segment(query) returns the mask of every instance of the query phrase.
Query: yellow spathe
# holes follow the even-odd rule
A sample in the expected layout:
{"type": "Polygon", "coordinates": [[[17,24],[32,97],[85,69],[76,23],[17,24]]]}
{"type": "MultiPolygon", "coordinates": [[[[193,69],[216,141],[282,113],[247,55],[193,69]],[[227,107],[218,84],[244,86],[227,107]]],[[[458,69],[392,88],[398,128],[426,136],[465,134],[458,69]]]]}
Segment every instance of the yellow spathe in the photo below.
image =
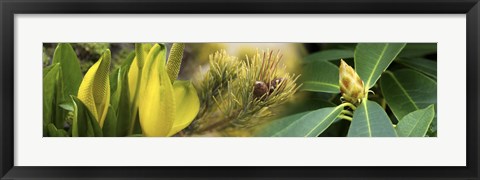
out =
{"type": "MultiPolygon", "coordinates": [[[[177,133],[186,127],[192,122],[199,110],[200,104],[198,96],[193,84],[189,81],[176,81],[172,84],[166,69],[166,49],[164,45],[155,44],[144,58],[144,65],[141,69],[141,75],[140,84],[138,92],[138,110],[142,131],[144,136],[171,136],[177,133]]],[[[129,79],[136,79],[139,71],[131,73],[134,77],[129,77],[129,79]]],[[[131,92],[136,91],[130,83],[131,92]]]]}
{"type": "Polygon", "coordinates": [[[111,56],[110,50],[107,49],[103,54],[101,58],[88,70],[80,85],[78,93],[78,99],[82,101],[90,112],[91,112],[98,122],[102,128],[106,117],[110,100],[110,95],[109,72],[110,68],[111,56]]]}

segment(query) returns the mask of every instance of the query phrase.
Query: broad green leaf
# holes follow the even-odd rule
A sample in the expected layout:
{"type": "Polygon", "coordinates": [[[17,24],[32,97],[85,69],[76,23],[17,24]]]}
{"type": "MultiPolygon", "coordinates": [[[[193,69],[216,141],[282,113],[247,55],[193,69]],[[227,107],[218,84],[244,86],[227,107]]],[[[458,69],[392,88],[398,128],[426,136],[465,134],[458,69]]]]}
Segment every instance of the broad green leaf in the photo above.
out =
{"type": "Polygon", "coordinates": [[[317,52],[310,55],[304,58],[304,61],[308,63],[308,62],[321,61],[339,60],[342,59],[353,58],[354,54],[355,53],[351,50],[333,49],[331,50],[326,50],[317,52]]]}
{"type": "Polygon", "coordinates": [[[101,129],[97,121],[93,115],[88,109],[83,102],[78,99],[77,97],[73,96],[71,96],[74,108],[73,114],[74,114],[72,125],[72,136],[75,137],[99,137],[103,136],[102,130],[101,129]]]}
{"type": "Polygon", "coordinates": [[[58,64],[53,64],[47,74],[44,76],[43,81],[43,122],[44,132],[45,134],[47,129],[46,129],[48,124],[53,122],[53,118],[55,103],[55,95],[56,83],[57,77],[59,73],[59,64],[57,63],[58,64]]]}
{"type": "Polygon", "coordinates": [[[435,61],[430,60],[422,58],[416,58],[412,59],[399,59],[395,61],[406,66],[410,68],[414,69],[427,75],[436,79],[437,75],[437,62],[435,61]]]}
{"type": "Polygon", "coordinates": [[[363,101],[358,108],[355,110],[351,124],[349,128],[348,135],[346,136],[353,137],[396,137],[397,135],[390,120],[388,116],[382,107],[375,102],[368,100],[363,101]]]}
{"type": "Polygon", "coordinates": [[[108,137],[116,137],[117,122],[117,118],[115,114],[116,112],[111,105],[109,107],[105,121],[104,125],[102,128],[103,136],[108,137]]]}
{"type": "Polygon", "coordinates": [[[405,47],[403,51],[397,56],[402,57],[406,57],[411,58],[422,57],[426,55],[436,53],[437,51],[437,44],[435,43],[408,43],[405,47]]]}
{"type": "Polygon", "coordinates": [[[143,134],[146,136],[167,136],[171,129],[175,120],[176,111],[175,107],[173,87],[171,83],[167,72],[165,68],[166,57],[166,49],[164,45],[155,44],[151,49],[145,60],[145,63],[142,72],[141,80],[139,106],[138,110],[143,134]]]}
{"type": "Polygon", "coordinates": [[[340,93],[339,86],[339,71],[338,67],[328,62],[313,62],[304,65],[303,69],[302,76],[301,75],[303,85],[302,85],[301,89],[305,91],[321,92],[334,93],[340,93]]]}
{"type": "Polygon", "coordinates": [[[75,52],[71,45],[67,43],[59,43],[56,48],[53,57],[53,64],[60,63],[61,68],[63,73],[63,89],[64,99],[69,99],[69,95],[77,95],[78,89],[82,80],[82,74],[78,60],[75,52]]]}
{"type": "Polygon", "coordinates": [[[337,105],[329,101],[330,99],[335,98],[336,95],[328,93],[318,93],[302,92],[298,92],[291,98],[296,100],[292,101],[288,101],[280,106],[275,108],[278,113],[274,113],[276,117],[284,117],[295,114],[303,112],[315,110],[326,107],[334,107],[337,105]]]}
{"type": "Polygon", "coordinates": [[[336,107],[330,107],[293,115],[289,116],[276,120],[269,124],[256,135],[259,136],[265,136],[288,137],[316,137],[322,133],[326,129],[330,126],[341,112],[343,110],[343,106],[338,106],[336,107]]]}
{"type": "Polygon", "coordinates": [[[380,77],[380,76],[388,67],[391,63],[402,50],[406,43],[359,43],[356,48],[354,56],[355,66],[355,71],[357,72],[364,82],[365,87],[369,89],[374,86],[376,82],[380,77]]]}
{"type": "Polygon", "coordinates": [[[437,100],[437,83],[425,75],[413,70],[409,69],[404,69],[393,72],[389,71],[385,72],[381,79],[380,84],[381,89],[387,103],[390,108],[397,119],[400,120],[406,115],[414,111],[428,107],[431,104],[436,104],[437,100]]]}
{"type": "Polygon", "coordinates": [[[110,65],[111,57],[110,50],[107,49],[102,56],[87,72],[79,88],[78,94],[78,98],[83,102],[93,115],[98,121],[100,127],[103,127],[104,121],[107,115],[108,107],[110,103],[110,82],[109,77],[110,65]]]}
{"type": "Polygon", "coordinates": [[[258,129],[255,133],[255,136],[262,137],[268,137],[273,136],[281,130],[287,127],[292,123],[297,120],[298,120],[305,115],[313,111],[305,111],[307,112],[303,112],[287,116],[277,119],[273,120],[269,123],[262,125],[258,129]]]}
{"type": "Polygon", "coordinates": [[[176,111],[175,120],[171,129],[168,136],[174,135],[180,131],[185,128],[193,121],[197,114],[199,110],[200,106],[200,102],[198,97],[197,92],[193,85],[191,81],[175,81],[173,85],[173,94],[174,92],[176,111]]]}
{"type": "Polygon", "coordinates": [[[415,111],[410,113],[403,117],[401,121],[397,124],[396,129],[399,136],[404,137],[424,137],[435,115],[434,105],[431,105],[427,107],[428,108],[417,110],[415,111]]]}

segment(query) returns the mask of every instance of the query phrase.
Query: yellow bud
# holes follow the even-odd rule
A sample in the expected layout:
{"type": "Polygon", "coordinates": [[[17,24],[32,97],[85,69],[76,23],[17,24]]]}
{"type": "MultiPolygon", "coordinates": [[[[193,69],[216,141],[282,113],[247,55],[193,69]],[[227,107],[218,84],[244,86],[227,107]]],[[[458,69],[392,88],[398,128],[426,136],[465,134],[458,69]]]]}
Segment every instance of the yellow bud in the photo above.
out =
{"type": "Polygon", "coordinates": [[[365,95],[365,91],[364,84],[360,77],[359,76],[353,69],[353,68],[346,63],[345,63],[342,58],[339,70],[339,80],[340,90],[342,94],[343,99],[346,101],[356,104],[360,102],[361,100],[365,95]]]}

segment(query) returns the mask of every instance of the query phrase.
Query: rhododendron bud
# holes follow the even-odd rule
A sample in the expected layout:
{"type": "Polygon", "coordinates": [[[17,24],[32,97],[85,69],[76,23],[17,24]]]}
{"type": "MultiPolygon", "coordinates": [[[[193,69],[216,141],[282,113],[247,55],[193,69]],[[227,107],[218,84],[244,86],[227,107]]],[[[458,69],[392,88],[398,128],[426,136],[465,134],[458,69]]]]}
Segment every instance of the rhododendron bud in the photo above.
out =
{"type": "Polygon", "coordinates": [[[339,81],[340,89],[342,96],[342,98],[346,101],[356,104],[360,102],[365,95],[365,91],[364,84],[363,82],[359,76],[354,70],[354,69],[342,60],[341,61],[341,62],[339,70],[339,81]]]}

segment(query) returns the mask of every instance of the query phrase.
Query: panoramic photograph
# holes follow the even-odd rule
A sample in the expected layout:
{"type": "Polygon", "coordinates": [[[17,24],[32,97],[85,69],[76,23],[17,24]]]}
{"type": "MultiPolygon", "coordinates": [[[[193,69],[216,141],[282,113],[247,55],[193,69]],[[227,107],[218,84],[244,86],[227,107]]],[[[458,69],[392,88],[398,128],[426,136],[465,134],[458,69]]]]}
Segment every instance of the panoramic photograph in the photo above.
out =
{"type": "Polygon", "coordinates": [[[437,43],[240,43],[219,42],[207,43],[155,42],[110,43],[106,42],[78,43],[49,42],[43,44],[43,137],[437,137],[437,43]]]}

